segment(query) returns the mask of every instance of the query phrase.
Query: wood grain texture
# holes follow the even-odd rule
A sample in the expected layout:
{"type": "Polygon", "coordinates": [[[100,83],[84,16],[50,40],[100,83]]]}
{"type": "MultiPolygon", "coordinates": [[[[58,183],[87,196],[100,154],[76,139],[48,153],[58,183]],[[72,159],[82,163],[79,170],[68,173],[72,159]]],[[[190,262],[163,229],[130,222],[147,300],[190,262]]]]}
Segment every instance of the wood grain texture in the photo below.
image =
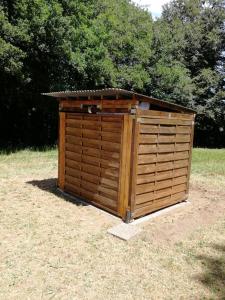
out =
{"type": "Polygon", "coordinates": [[[135,194],[135,203],[134,216],[145,214],[180,201],[185,197],[188,187],[190,168],[190,149],[192,148],[193,114],[186,114],[137,110],[137,123],[139,123],[138,144],[137,146],[138,150],[136,171],[135,194]]]}
{"type": "Polygon", "coordinates": [[[128,209],[129,197],[130,172],[131,154],[132,131],[132,117],[128,115],[124,115],[123,124],[123,129],[121,137],[121,143],[120,164],[119,185],[118,211],[120,215],[124,220],[126,216],[126,210],[128,209]]]}
{"type": "Polygon", "coordinates": [[[120,166],[127,158],[127,149],[125,159],[121,160],[122,156],[122,146],[121,148],[122,135],[126,140],[127,145],[129,137],[127,125],[123,126],[123,119],[129,116],[95,115],[68,113],[65,124],[65,154],[65,186],[67,190],[76,195],[84,198],[88,201],[116,214],[122,216],[122,210],[119,203],[120,177],[121,170],[126,170],[126,165],[121,168],[120,166]]]}
{"type": "Polygon", "coordinates": [[[66,113],[62,112],[60,112],[59,115],[59,143],[58,147],[59,151],[58,158],[58,187],[63,190],[64,190],[65,180],[65,123],[66,113]]]}

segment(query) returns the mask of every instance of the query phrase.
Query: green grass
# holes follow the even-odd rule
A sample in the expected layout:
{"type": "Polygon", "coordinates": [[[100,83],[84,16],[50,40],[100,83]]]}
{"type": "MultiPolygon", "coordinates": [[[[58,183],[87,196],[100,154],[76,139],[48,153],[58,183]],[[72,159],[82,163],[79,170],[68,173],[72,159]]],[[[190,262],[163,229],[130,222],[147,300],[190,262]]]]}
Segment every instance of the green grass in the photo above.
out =
{"type": "Polygon", "coordinates": [[[204,176],[213,176],[218,175],[225,176],[225,149],[212,149],[196,148],[193,150],[192,161],[192,174],[200,174],[204,176]]]}
{"type": "Polygon", "coordinates": [[[62,197],[56,192],[57,162],[57,149],[49,149],[45,151],[36,151],[29,149],[8,154],[0,152],[0,231],[1,235],[0,246],[0,299],[99,299],[129,299],[224,299],[225,291],[225,262],[224,258],[225,244],[224,230],[225,224],[224,188],[220,190],[213,183],[221,185],[225,182],[225,163],[224,150],[194,149],[191,180],[193,184],[190,189],[190,204],[142,224],[142,232],[132,240],[125,242],[108,235],[106,230],[121,221],[90,206],[77,205],[62,197]]]}

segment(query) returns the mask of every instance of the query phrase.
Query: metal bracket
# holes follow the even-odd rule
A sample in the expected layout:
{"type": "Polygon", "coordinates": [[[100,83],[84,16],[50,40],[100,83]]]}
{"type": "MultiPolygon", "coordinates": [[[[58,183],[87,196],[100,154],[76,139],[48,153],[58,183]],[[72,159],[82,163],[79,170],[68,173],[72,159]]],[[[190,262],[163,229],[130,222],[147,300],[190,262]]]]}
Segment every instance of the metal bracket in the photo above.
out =
{"type": "Polygon", "coordinates": [[[129,210],[126,211],[126,216],[124,221],[126,222],[124,223],[130,223],[133,219],[133,213],[129,210]]]}

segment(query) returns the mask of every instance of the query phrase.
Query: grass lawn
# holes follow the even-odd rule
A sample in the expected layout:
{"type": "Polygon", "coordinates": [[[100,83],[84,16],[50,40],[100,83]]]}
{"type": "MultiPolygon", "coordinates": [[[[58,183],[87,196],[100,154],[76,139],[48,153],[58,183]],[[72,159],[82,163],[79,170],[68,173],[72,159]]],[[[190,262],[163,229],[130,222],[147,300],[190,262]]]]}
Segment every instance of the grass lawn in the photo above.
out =
{"type": "Polygon", "coordinates": [[[225,299],[225,154],[225,150],[194,149],[191,180],[190,203],[182,208],[175,209],[166,214],[139,225],[143,232],[131,240],[125,242],[107,234],[107,229],[119,223],[118,219],[103,212],[89,205],[80,205],[62,197],[56,190],[57,164],[57,151],[55,149],[42,152],[25,150],[10,154],[0,153],[0,299],[124,299],[225,299]]]}

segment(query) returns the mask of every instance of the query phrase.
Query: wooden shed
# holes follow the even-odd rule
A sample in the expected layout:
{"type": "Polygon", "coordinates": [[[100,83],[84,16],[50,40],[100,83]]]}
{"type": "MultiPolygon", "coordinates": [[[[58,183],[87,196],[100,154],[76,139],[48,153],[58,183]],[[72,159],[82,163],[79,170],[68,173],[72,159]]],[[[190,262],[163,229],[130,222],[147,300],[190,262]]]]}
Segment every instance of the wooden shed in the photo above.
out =
{"type": "Polygon", "coordinates": [[[171,103],[122,89],[109,88],[101,90],[85,90],[44,93],[59,100],[59,158],[58,185],[61,190],[83,199],[120,217],[127,222],[138,217],[185,200],[188,196],[195,113],[193,110],[171,103]]]}

